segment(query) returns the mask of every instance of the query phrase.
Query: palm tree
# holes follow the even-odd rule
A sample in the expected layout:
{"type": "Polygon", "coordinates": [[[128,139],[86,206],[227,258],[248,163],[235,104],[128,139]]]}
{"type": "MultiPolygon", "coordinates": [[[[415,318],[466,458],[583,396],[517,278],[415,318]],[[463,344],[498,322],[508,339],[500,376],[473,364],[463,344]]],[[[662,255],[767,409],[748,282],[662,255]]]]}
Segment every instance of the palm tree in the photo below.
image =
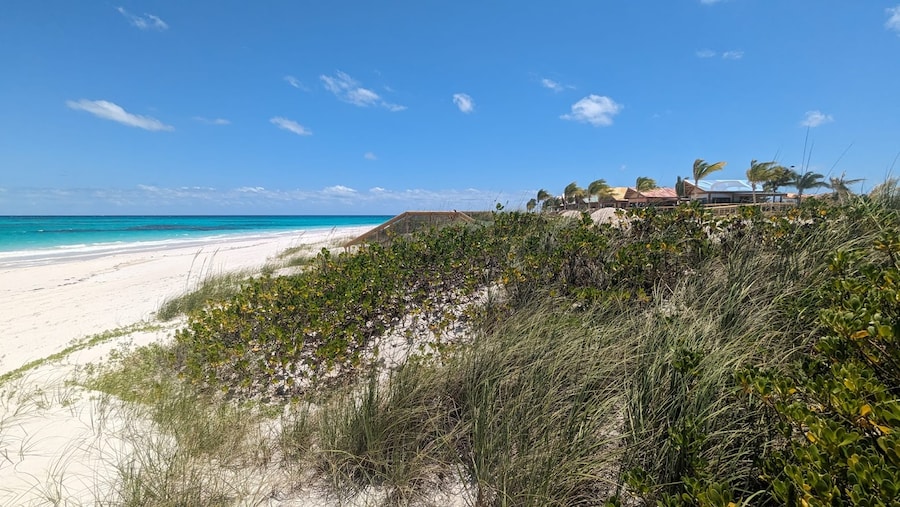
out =
{"type": "Polygon", "coordinates": [[[862,182],[864,179],[857,179],[847,180],[843,172],[839,178],[831,177],[828,187],[833,191],[833,198],[841,202],[847,199],[849,196],[855,194],[848,188],[852,185],[862,182]]]}
{"type": "Polygon", "coordinates": [[[597,196],[598,202],[598,207],[602,198],[607,197],[611,197],[612,193],[611,188],[604,179],[599,179],[590,183],[588,187],[587,192],[588,196],[597,196]]]}
{"type": "Polygon", "coordinates": [[[702,159],[695,159],[693,166],[693,175],[695,187],[699,188],[699,183],[701,179],[716,171],[723,169],[728,162],[722,161],[712,164],[708,164],[702,159]]]}
{"type": "Polygon", "coordinates": [[[640,192],[653,189],[658,188],[658,186],[655,180],[649,177],[639,176],[636,180],[635,189],[640,192]]]}
{"type": "Polygon", "coordinates": [[[772,168],[775,164],[775,161],[767,162],[757,162],[754,158],[751,162],[750,168],[747,169],[746,176],[751,185],[754,205],[757,201],[756,196],[757,183],[762,183],[766,181],[772,168]]]}
{"type": "Polygon", "coordinates": [[[560,202],[559,198],[554,196],[549,196],[544,202],[542,206],[542,211],[547,210],[554,210],[560,207],[560,202]]]}
{"type": "Polygon", "coordinates": [[[789,183],[798,189],[797,198],[798,206],[802,201],[802,197],[804,190],[816,188],[821,188],[829,186],[826,182],[822,181],[824,177],[822,174],[806,171],[802,175],[798,175],[789,183]]]}
{"type": "Polygon", "coordinates": [[[534,197],[527,202],[526,207],[527,211],[530,212],[534,210],[537,205],[537,201],[534,197]]]}
{"type": "Polygon", "coordinates": [[[547,205],[547,200],[552,197],[550,193],[544,189],[540,189],[537,194],[536,200],[541,203],[542,212],[547,205]]]}
{"type": "Polygon", "coordinates": [[[774,194],[777,193],[779,187],[791,184],[791,182],[797,179],[798,175],[793,169],[790,169],[780,165],[776,165],[769,168],[766,179],[763,185],[763,190],[766,191],[771,192],[773,201],[774,201],[774,194]]]}
{"type": "Polygon", "coordinates": [[[577,182],[574,181],[565,187],[563,195],[565,199],[565,203],[570,203],[575,204],[577,199],[585,197],[586,193],[585,190],[577,185],[577,182]]]}
{"type": "Polygon", "coordinates": [[[585,204],[584,199],[588,197],[587,192],[584,188],[578,187],[572,195],[574,203],[577,209],[581,208],[581,205],[585,204]]]}

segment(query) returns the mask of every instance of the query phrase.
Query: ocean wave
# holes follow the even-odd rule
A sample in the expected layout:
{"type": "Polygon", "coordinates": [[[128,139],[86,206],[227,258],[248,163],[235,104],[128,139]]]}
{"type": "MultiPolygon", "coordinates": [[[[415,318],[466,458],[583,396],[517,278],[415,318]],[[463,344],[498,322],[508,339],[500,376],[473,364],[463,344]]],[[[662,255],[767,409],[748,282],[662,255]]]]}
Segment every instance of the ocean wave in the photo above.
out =
{"type": "Polygon", "coordinates": [[[123,241],[77,244],[9,251],[0,251],[0,268],[9,268],[51,264],[66,261],[75,261],[117,254],[190,247],[200,247],[226,244],[230,241],[250,241],[257,239],[297,235],[302,235],[311,229],[299,229],[290,231],[254,232],[164,239],[127,242],[123,241]]]}

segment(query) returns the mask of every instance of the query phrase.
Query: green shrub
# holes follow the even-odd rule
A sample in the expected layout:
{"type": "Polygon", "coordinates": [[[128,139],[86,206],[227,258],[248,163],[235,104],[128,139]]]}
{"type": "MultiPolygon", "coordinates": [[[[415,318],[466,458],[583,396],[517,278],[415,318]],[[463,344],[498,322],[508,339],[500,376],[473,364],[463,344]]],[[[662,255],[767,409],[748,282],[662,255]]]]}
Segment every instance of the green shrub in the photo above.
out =
{"type": "Polygon", "coordinates": [[[362,364],[364,353],[375,338],[397,325],[404,316],[414,312],[440,334],[452,317],[447,306],[463,302],[476,289],[495,277],[485,258],[486,230],[482,227],[449,227],[412,238],[398,238],[387,247],[368,245],[355,252],[334,256],[324,248],[315,261],[315,268],[293,276],[275,278],[265,277],[251,281],[233,298],[193,313],[187,327],[176,335],[183,357],[183,371],[188,377],[233,394],[289,397],[301,394],[313,384],[329,379],[347,383],[362,364]]]}
{"type": "Polygon", "coordinates": [[[786,375],[765,371],[748,371],[738,375],[746,392],[777,415],[784,438],[781,450],[765,461],[766,479],[771,482],[771,495],[779,502],[808,505],[896,505],[900,500],[900,346],[900,237],[895,223],[888,226],[868,248],[836,251],[829,266],[834,275],[832,282],[822,290],[823,307],[819,316],[825,332],[810,355],[804,357],[798,374],[786,375]]]}

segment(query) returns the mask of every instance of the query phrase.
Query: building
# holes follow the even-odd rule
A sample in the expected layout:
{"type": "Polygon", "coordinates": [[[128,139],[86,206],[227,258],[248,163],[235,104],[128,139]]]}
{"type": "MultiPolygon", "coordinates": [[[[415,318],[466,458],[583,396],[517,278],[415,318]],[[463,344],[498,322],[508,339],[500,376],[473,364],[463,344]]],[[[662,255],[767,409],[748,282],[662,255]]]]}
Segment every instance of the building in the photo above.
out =
{"type": "Polygon", "coordinates": [[[639,191],[633,188],[628,188],[624,197],[628,204],[634,206],[645,206],[649,205],[662,206],[669,206],[676,205],[679,199],[675,189],[667,187],[660,187],[643,191],[639,191]]]}
{"type": "MultiPolygon", "coordinates": [[[[700,180],[699,186],[690,180],[684,179],[685,193],[693,200],[698,200],[707,204],[745,204],[754,202],[754,193],[752,185],[746,180],[700,180]]],[[[787,194],[780,192],[773,193],[769,192],[763,193],[759,185],[755,193],[757,202],[764,202],[768,200],[782,199],[787,194]]]]}

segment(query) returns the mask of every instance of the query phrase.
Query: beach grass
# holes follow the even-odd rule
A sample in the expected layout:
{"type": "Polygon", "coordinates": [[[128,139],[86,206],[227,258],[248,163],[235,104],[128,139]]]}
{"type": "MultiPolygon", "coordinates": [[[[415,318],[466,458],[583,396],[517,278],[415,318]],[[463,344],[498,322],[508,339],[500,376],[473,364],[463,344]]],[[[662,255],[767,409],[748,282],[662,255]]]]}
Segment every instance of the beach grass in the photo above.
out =
{"type": "Polygon", "coordinates": [[[157,330],[161,328],[158,323],[150,322],[142,322],[111,330],[74,340],[62,350],[49,356],[31,361],[15,369],[0,375],[0,387],[15,379],[20,378],[24,375],[44,365],[59,361],[79,351],[88,349],[124,336],[139,332],[157,330]]]}
{"type": "Polygon", "coordinates": [[[170,298],[163,302],[156,314],[157,318],[163,321],[169,321],[179,316],[188,314],[196,310],[200,309],[213,302],[225,300],[233,296],[239,292],[241,287],[253,274],[249,271],[238,271],[205,275],[196,288],[187,291],[181,295],[170,298]]]}

